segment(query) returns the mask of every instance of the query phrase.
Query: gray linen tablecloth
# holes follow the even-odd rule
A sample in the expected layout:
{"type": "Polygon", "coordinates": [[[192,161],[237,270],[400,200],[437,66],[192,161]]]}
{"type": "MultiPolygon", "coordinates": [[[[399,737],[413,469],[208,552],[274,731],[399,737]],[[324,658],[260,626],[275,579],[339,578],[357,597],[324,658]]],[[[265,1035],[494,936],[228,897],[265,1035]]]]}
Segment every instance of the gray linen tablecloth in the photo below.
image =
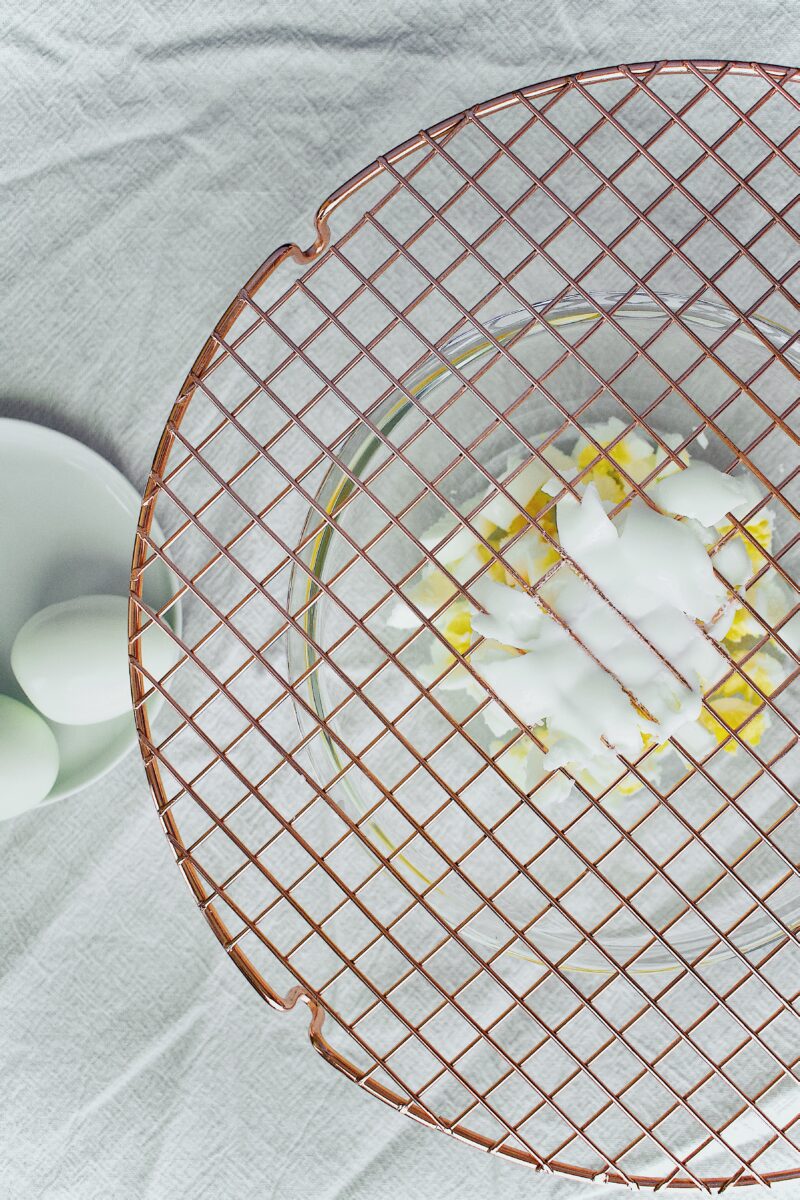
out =
{"type": "MultiPolygon", "coordinates": [[[[800,59],[800,37],[794,6],[774,0],[669,3],[487,0],[265,3],[97,3],[63,0],[24,5],[14,0],[0,16],[0,337],[0,413],[53,425],[92,445],[141,487],[171,401],[200,344],[234,292],[275,245],[294,238],[306,245],[316,204],[362,165],[419,129],[473,102],[570,70],[657,57],[712,56],[795,63],[800,59]]],[[[304,1199],[577,1197],[592,1185],[535,1175],[425,1130],[363,1094],[318,1059],[307,1043],[305,1014],[272,1014],[225,958],[191,899],[160,830],[137,754],[133,754],[104,781],[71,800],[0,826],[0,1196],[15,1200],[151,1200],[304,1199]]]]}

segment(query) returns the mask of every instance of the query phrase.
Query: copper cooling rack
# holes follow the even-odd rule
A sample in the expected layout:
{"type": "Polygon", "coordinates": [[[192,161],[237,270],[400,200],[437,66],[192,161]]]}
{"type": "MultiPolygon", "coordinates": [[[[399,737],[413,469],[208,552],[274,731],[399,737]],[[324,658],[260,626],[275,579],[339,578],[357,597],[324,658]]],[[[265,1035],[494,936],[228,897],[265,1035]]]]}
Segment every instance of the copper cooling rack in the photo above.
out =
{"type": "MultiPolygon", "coordinates": [[[[142,755],[164,828],[190,886],[222,946],[269,1005],[282,1010],[306,1002],[315,1049],[364,1089],[429,1126],[537,1169],[634,1184],[711,1188],[800,1177],[800,922],[797,658],[788,629],[797,607],[798,511],[800,77],[794,68],[686,60],[622,66],[550,81],[472,107],[384,154],[320,206],[311,247],[280,246],[239,292],[201,351],[166,422],[142,504],[132,574],[130,622],[132,681],[142,755]],[[599,795],[578,781],[556,801],[543,781],[527,791],[478,731],[489,691],[457,713],[445,685],[453,669],[471,672],[470,653],[445,640],[435,612],[390,639],[382,618],[432,552],[424,534],[434,511],[475,532],[468,497],[489,487],[512,503],[507,463],[535,460],[567,434],[586,438],[590,459],[561,489],[572,493],[587,473],[608,463],[632,494],[645,495],[612,452],[631,425],[680,466],[684,449],[751,477],[763,499],[727,532],[753,545],[756,576],[779,576],[792,600],[775,621],[740,601],[758,630],[745,656],[727,660],[731,676],[768,644],[789,664],[774,690],[749,680],[769,734],[759,741],[721,719],[717,746],[703,758],[680,748],[681,772],[666,785],[650,769],[651,747],[599,795]],[[171,633],[177,661],[157,680],[142,661],[140,635],[154,621],[171,633]],[[158,611],[147,602],[147,571],[160,559],[172,570],[174,597],[158,611]],[[420,638],[447,651],[439,678],[422,677],[412,663],[420,638]],[[751,532],[765,505],[774,514],[775,538],[766,549],[751,532]],[[591,430],[613,415],[624,429],[603,445],[591,430]],[[170,616],[181,605],[181,637],[170,616]]],[[[556,498],[530,520],[552,541],[546,517],[556,498]]]]}

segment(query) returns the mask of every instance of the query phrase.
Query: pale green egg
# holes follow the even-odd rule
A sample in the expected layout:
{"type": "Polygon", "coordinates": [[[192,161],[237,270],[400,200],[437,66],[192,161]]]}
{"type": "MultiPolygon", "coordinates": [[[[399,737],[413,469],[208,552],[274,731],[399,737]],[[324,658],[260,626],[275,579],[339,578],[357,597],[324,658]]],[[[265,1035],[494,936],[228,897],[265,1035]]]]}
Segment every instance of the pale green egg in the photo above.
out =
{"type": "Polygon", "coordinates": [[[59,752],[55,737],[42,717],[26,705],[10,697],[0,695],[0,820],[15,816],[33,807],[46,797],[55,782],[59,767],[59,752]]]}
{"type": "MultiPolygon", "coordinates": [[[[12,648],[11,663],[18,682],[34,707],[51,721],[68,725],[88,725],[118,717],[131,708],[128,648],[128,601],[123,597],[111,595],[89,595],[49,606],[28,620],[17,635],[12,648]]],[[[154,678],[160,678],[176,659],[178,651],[176,644],[164,630],[153,623],[142,635],[142,650],[144,666],[154,678]]]]}

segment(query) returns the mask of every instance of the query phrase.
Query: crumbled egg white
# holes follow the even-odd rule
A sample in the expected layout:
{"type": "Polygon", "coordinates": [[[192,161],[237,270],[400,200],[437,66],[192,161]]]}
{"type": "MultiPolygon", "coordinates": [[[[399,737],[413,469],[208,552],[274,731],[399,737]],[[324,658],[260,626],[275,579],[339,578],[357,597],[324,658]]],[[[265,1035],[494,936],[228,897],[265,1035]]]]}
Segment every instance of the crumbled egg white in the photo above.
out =
{"type": "Polygon", "coordinates": [[[448,517],[430,529],[422,541],[432,558],[404,590],[410,604],[397,603],[388,620],[395,629],[412,630],[431,617],[447,645],[436,638],[422,678],[484,702],[481,715],[494,739],[498,764],[519,787],[556,800],[571,786],[560,769],[596,793],[611,788],[626,796],[642,786],[618,756],[635,762],[649,747],[656,762],[673,740],[694,757],[704,757],[720,746],[735,754],[739,741],[756,747],[770,724],[764,701],[788,672],[775,643],[768,643],[732,673],[719,645],[736,661],[765,633],[761,625],[739,601],[741,594],[768,625],[778,624],[794,605],[790,591],[771,568],[747,588],[747,581],[762,570],[772,546],[774,515],[759,506],[759,492],[749,480],[726,474],[682,451],[670,462],[648,439],[613,420],[587,428],[568,454],[554,444],[521,468],[510,463],[503,494],[495,490],[472,505],[471,525],[503,561],[470,530],[448,517]],[[646,492],[660,511],[633,497],[626,477],[640,483],[659,470],[646,492]],[[588,466],[573,495],[560,496],[566,481],[588,466]],[[742,533],[735,531],[726,514],[742,519],[756,510],[742,533]],[[482,679],[498,699],[487,702],[482,679]],[[619,437],[605,458],[597,451],[619,437]],[[627,502],[613,518],[608,513],[627,497],[627,502]],[[471,671],[455,658],[468,655],[471,671]]]}

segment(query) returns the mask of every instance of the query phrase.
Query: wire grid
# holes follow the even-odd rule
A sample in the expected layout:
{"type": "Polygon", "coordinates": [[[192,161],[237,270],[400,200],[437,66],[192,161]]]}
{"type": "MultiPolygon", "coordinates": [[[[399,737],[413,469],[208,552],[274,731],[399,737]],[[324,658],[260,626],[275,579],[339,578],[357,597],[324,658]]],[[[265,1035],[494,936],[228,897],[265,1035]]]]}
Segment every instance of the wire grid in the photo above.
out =
{"type": "MultiPolygon", "coordinates": [[[[426,1124],[539,1169],[640,1185],[721,1187],[800,1177],[800,1022],[798,1018],[798,660],[785,629],[797,610],[798,486],[797,138],[800,128],[797,71],[754,64],[685,61],[620,67],[552,81],[473,107],[383,156],[320,206],[312,247],[279,247],[238,294],[195,362],[165,427],[143,501],[132,572],[131,675],[142,754],[164,828],[197,900],[223,946],[263,997],[278,1009],[308,1003],[312,1044],[347,1077],[426,1124]],[[649,749],[600,795],[576,781],[568,800],[550,804],[542,785],[526,793],[478,731],[490,688],[468,713],[455,713],[443,684],[456,666],[475,673],[429,615],[401,641],[387,641],[384,616],[422,564],[434,560],[425,536],[433,505],[499,555],[474,526],[478,484],[522,510],[508,489],[516,471],[567,435],[582,434],[594,453],[541,512],[525,518],[556,546],[546,514],[603,461],[623,476],[627,496],[645,493],[611,455],[623,432],[602,446],[591,429],[612,414],[647,434],[666,463],[687,450],[752,475],[763,497],[714,547],[738,534],[762,554],[751,583],[772,570],[792,592],[792,609],[772,624],[741,600],[760,632],[743,658],[732,660],[770,717],[770,737],[756,747],[725,720],[722,743],[703,760],[675,745],[683,769],[667,787],[649,769],[649,749]],[[179,657],[159,679],[142,662],[141,636],[154,621],[171,634],[179,657]],[[778,647],[791,666],[781,685],[766,692],[746,671],[763,646],[778,647]],[[409,656],[423,638],[449,652],[440,677],[423,683],[409,656]],[[148,569],[160,559],[173,571],[175,596],[159,610],[148,603],[148,569]],[[777,542],[767,554],[745,526],[767,507],[777,512],[777,542]],[[610,797],[620,778],[643,785],[622,805],[610,797]],[[182,604],[183,634],[172,632],[170,610],[182,604]]],[[[453,585],[468,596],[478,577],[453,585]]]]}

